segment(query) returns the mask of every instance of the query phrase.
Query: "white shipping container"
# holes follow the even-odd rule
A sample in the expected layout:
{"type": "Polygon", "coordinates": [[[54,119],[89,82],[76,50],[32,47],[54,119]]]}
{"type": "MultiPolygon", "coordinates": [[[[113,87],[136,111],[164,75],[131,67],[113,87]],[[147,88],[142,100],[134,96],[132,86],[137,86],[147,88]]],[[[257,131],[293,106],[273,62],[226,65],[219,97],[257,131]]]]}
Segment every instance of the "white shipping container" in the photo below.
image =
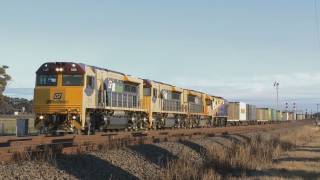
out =
{"type": "Polygon", "coordinates": [[[247,107],[246,103],[238,102],[230,102],[228,106],[228,121],[246,121],[247,119],[247,107]]]}
{"type": "Polygon", "coordinates": [[[240,116],[239,114],[240,118],[240,121],[246,121],[247,120],[246,118],[247,116],[247,112],[246,114],[247,110],[247,108],[246,110],[247,106],[246,103],[239,102],[241,103],[239,103],[240,105],[240,116]]]}
{"type": "Polygon", "coordinates": [[[283,112],[282,119],[284,121],[288,121],[289,119],[289,113],[287,112],[283,112]]]}

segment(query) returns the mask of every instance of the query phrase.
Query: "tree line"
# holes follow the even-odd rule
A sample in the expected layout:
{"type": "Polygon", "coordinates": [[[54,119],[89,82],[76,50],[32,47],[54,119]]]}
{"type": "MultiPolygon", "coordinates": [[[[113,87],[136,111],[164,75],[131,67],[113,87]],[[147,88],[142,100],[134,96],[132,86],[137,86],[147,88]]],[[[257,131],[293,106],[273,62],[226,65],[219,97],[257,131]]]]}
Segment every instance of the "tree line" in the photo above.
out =
{"type": "Polygon", "coordinates": [[[22,98],[14,98],[3,95],[9,81],[11,81],[12,78],[11,77],[7,72],[8,66],[2,65],[4,66],[0,66],[0,114],[12,114],[17,111],[21,111],[20,112],[24,110],[25,113],[32,113],[33,102],[32,100],[30,101],[26,99],[22,98]]]}

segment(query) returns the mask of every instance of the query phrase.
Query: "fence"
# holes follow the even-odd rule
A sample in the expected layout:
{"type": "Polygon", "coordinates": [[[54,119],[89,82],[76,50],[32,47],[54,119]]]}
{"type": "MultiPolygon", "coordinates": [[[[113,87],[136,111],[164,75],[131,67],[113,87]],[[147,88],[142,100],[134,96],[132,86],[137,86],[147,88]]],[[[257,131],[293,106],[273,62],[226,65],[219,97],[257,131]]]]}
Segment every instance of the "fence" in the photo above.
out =
{"type": "Polygon", "coordinates": [[[39,132],[35,129],[34,124],[34,119],[32,118],[33,116],[16,116],[10,115],[2,116],[1,114],[0,119],[0,136],[15,135],[16,135],[17,129],[16,131],[17,119],[25,118],[28,117],[29,120],[28,125],[29,133],[27,134],[36,134],[39,132]]]}

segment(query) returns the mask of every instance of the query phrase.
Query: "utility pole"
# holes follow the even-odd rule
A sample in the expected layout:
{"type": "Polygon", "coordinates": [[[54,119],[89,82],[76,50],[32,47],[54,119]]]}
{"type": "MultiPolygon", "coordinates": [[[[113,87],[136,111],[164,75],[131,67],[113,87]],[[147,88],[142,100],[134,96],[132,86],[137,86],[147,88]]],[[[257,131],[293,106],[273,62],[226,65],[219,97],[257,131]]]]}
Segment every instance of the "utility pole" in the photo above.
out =
{"type": "Polygon", "coordinates": [[[280,86],[279,82],[275,81],[274,83],[274,87],[276,90],[276,98],[277,102],[276,103],[276,108],[279,109],[279,84],[280,86]]]}

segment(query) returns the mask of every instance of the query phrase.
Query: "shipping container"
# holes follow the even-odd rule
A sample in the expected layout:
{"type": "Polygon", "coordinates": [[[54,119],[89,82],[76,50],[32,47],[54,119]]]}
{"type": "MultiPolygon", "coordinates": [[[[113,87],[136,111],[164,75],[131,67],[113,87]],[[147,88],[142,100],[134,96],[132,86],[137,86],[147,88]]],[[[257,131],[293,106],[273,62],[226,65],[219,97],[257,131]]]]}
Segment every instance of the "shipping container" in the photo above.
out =
{"type": "Polygon", "coordinates": [[[272,119],[271,114],[271,109],[267,108],[257,108],[256,110],[257,114],[256,112],[256,117],[257,121],[270,121],[272,120],[271,117],[272,119]]]}
{"type": "Polygon", "coordinates": [[[305,120],[305,114],[297,114],[296,116],[296,120],[305,120]]]}
{"type": "Polygon", "coordinates": [[[293,112],[289,112],[289,120],[296,120],[296,116],[295,118],[296,114],[293,112]]]}
{"type": "Polygon", "coordinates": [[[295,112],[293,112],[293,120],[297,120],[297,116],[295,112]]]}
{"type": "Polygon", "coordinates": [[[288,121],[290,117],[289,112],[283,112],[282,115],[282,121],[288,121]]]}
{"type": "Polygon", "coordinates": [[[257,120],[256,115],[256,106],[255,105],[251,105],[247,104],[247,120],[250,121],[256,121],[257,120]]]}
{"type": "Polygon", "coordinates": [[[272,121],[276,121],[277,115],[277,110],[273,109],[271,109],[271,119],[272,121]]]}
{"type": "Polygon", "coordinates": [[[277,111],[277,121],[281,121],[282,119],[282,111],[278,110],[277,111]]]}
{"type": "Polygon", "coordinates": [[[246,121],[247,119],[247,107],[246,103],[238,102],[230,102],[228,105],[228,121],[246,121]]]}
{"type": "Polygon", "coordinates": [[[27,136],[28,134],[28,119],[17,119],[16,122],[16,136],[20,137],[23,136],[27,136]]]}

